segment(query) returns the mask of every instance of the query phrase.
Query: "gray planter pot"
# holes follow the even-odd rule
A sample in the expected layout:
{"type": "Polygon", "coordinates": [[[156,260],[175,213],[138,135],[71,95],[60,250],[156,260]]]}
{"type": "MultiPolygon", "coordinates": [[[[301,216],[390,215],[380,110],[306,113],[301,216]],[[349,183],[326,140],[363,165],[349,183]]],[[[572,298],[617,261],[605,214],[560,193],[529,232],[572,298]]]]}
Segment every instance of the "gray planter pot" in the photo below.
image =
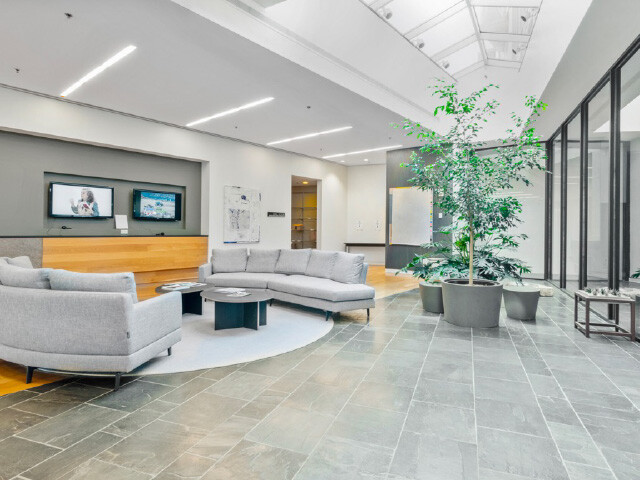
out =
{"type": "Polygon", "coordinates": [[[522,320],[535,320],[538,303],[540,295],[540,288],[521,286],[505,286],[503,290],[503,296],[507,315],[511,318],[522,320]]]}
{"type": "Polygon", "coordinates": [[[439,314],[444,312],[442,293],[442,287],[440,283],[435,284],[424,282],[420,282],[419,286],[423,309],[426,311],[439,314]]]}
{"type": "Polygon", "coordinates": [[[474,281],[474,285],[469,285],[467,279],[448,279],[443,282],[442,287],[444,314],[444,320],[455,325],[465,327],[484,328],[497,327],[499,323],[500,310],[503,286],[497,282],[478,279],[474,281]]]}

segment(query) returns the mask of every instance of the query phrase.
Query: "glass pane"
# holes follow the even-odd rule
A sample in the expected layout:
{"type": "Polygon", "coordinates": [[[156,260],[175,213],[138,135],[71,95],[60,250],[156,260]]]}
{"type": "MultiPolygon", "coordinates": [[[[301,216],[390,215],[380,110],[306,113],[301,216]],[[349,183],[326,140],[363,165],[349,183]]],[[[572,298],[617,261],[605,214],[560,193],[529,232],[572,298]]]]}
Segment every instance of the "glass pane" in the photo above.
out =
{"type": "Polygon", "coordinates": [[[514,34],[531,35],[538,9],[534,7],[518,7],[496,6],[476,6],[474,9],[478,19],[480,31],[484,33],[505,33],[514,34]]]}
{"type": "Polygon", "coordinates": [[[591,287],[606,287],[608,283],[609,212],[609,188],[610,170],[608,121],[610,117],[610,87],[608,82],[588,105],[589,112],[588,127],[589,132],[588,147],[588,217],[587,252],[587,284],[591,287]]]}
{"type": "Polygon", "coordinates": [[[441,62],[442,66],[452,75],[482,60],[482,53],[478,42],[475,42],[453,53],[441,62]]]}
{"type": "Polygon", "coordinates": [[[506,42],[490,40],[484,40],[485,49],[487,53],[487,58],[490,59],[519,62],[523,60],[526,50],[526,43],[518,42],[506,42]]]}
{"type": "Polygon", "coordinates": [[[561,214],[561,134],[554,139],[553,146],[553,195],[552,250],[552,273],[551,277],[554,282],[558,282],[560,278],[560,236],[561,214]]]}
{"type": "Polygon", "coordinates": [[[622,192],[622,237],[621,287],[640,288],[640,279],[628,278],[626,274],[632,275],[640,269],[640,206],[640,140],[640,52],[638,52],[621,68],[621,136],[622,146],[621,150],[622,192]]]}
{"type": "Polygon", "coordinates": [[[567,171],[567,288],[571,290],[577,290],[577,283],[579,271],[580,231],[580,121],[580,114],[569,123],[567,132],[568,142],[567,171]]]}
{"type": "Polygon", "coordinates": [[[463,40],[468,37],[474,35],[475,31],[470,14],[468,9],[464,9],[440,23],[426,31],[421,36],[425,43],[423,50],[427,55],[434,55],[458,42],[463,40]]]}
{"type": "Polygon", "coordinates": [[[391,16],[387,21],[403,34],[404,34],[431,19],[442,13],[459,2],[459,0],[431,0],[427,1],[421,0],[395,0],[386,6],[387,12],[391,12],[391,16]]]}

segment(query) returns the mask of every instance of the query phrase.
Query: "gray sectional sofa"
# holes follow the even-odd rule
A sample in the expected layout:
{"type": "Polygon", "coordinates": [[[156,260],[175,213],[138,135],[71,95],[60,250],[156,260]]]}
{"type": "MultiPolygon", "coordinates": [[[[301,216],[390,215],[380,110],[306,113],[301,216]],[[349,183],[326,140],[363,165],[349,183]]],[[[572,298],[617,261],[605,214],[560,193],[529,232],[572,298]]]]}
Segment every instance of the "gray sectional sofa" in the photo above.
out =
{"type": "Polygon", "coordinates": [[[375,289],[365,284],[368,266],[364,261],[364,256],[349,253],[306,249],[289,250],[285,249],[253,249],[249,252],[246,248],[230,248],[226,249],[213,249],[211,261],[199,267],[199,281],[218,287],[230,287],[268,289],[276,300],[324,310],[327,320],[332,313],[360,309],[367,309],[367,321],[369,321],[369,309],[375,307],[375,289]]]}
{"type": "Polygon", "coordinates": [[[171,353],[171,347],[181,340],[181,293],[173,292],[141,302],[137,301],[133,274],[82,274],[58,270],[31,268],[27,257],[17,259],[0,259],[0,358],[11,362],[27,365],[27,383],[30,383],[34,368],[59,370],[69,372],[114,373],[118,389],[121,374],[131,371],[164,351],[171,353]]]}

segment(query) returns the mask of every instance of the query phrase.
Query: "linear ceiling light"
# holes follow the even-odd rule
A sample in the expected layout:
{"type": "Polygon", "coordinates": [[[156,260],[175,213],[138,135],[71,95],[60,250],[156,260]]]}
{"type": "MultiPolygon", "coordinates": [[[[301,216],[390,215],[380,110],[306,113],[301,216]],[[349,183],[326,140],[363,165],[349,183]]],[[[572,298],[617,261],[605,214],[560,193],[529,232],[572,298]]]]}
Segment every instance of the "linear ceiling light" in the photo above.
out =
{"type": "Polygon", "coordinates": [[[84,76],[60,94],[61,98],[67,96],[85,83],[90,80],[134,51],[138,47],[130,45],[120,51],[84,76]]]}
{"type": "Polygon", "coordinates": [[[299,136],[280,140],[267,143],[268,146],[299,140],[315,137],[322,135],[340,132],[353,128],[352,126],[345,126],[347,127],[342,127],[334,129],[318,132],[316,132],[299,136]]]}
{"type": "Polygon", "coordinates": [[[402,145],[394,145],[388,146],[364,150],[345,153],[336,154],[322,157],[324,159],[329,159],[341,157],[349,155],[354,155],[366,153],[379,151],[393,149],[402,147],[402,145]]]}
{"type": "Polygon", "coordinates": [[[186,124],[187,127],[191,127],[208,121],[235,113],[240,111],[258,106],[272,101],[275,97],[267,97],[262,99],[234,108],[206,117],[202,118],[186,124]]]}

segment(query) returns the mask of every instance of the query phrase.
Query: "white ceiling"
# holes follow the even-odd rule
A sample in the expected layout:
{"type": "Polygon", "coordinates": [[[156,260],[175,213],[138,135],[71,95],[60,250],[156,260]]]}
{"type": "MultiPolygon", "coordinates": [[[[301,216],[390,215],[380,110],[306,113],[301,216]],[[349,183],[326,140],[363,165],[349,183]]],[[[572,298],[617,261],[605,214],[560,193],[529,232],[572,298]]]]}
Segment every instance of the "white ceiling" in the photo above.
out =
{"type": "MultiPolygon", "coordinates": [[[[436,103],[424,89],[437,77],[455,81],[444,69],[417,48],[358,0],[109,0],[4,0],[0,26],[0,42],[11,47],[0,50],[0,83],[55,96],[99,64],[129,44],[138,47],[133,53],[71,94],[68,99],[168,123],[180,125],[267,97],[275,97],[272,102],[198,125],[194,129],[264,145],[278,140],[352,125],[350,130],[277,145],[282,149],[318,158],[393,145],[416,146],[390,125],[409,117],[438,132],[445,127],[430,115],[436,103]]],[[[491,139],[500,134],[512,109],[526,115],[520,106],[523,96],[541,94],[592,0],[544,0],[520,70],[483,66],[458,81],[463,92],[491,82],[503,85],[497,96],[504,106],[502,115],[494,121],[485,138],[491,139]]],[[[385,150],[335,158],[328,161],[353,165],[385,163],[385,150]]],[[[523,0],[482,0],[483,5],[523,4],[523,0]]]]}
{"type": "MultiPolygon", "coordinates": [[[[281,144],[279,148],[318,158],[330,155],[392,145],[411,145],[399,130],[391,128],[389,124],[401,121],[401,116],[306,69],[168,0],[112,0],[108,2],[97,0],[30,0],[5,0],[0,18],[0,43],[12,47],[0,49],[0,83],[55,96],[88,72],[128,45],[136,45],[135,51],[68,96],[71,100],[179,125],[266,97],[275,97],[272,102],[198,125],[195,129],[261,144],[292,137],[347,126],[354,127],[343,132],[281,144]],[[74,14],[70,20],[65,16],[66,12],[74,14]]],[[[386,154],[382,152],[341,157],[330,161],[352,165],[384,162],[386,154]]]]}

